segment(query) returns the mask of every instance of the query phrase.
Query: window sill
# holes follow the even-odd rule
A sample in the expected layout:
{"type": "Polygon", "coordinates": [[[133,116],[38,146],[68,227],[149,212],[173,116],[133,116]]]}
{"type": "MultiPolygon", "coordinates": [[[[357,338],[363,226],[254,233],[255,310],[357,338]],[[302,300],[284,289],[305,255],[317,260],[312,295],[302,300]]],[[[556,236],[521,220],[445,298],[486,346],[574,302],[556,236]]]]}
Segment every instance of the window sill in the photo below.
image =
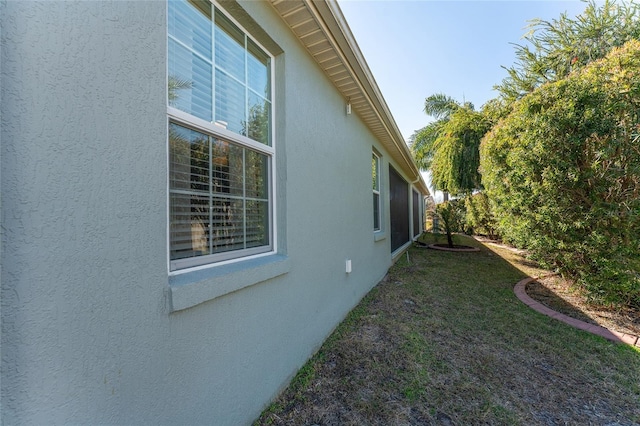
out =
{"type": "Polygon", "coordinates": [[[287,256],[276,254],[237,262],[195,271],[169,277],[171,308],[172,312],[183,310],[217,298],[229,293],[254,285],[279,276],[288,273],[290,269],[290,262],[287,256]]]}
{"type": "Polygon", "coordinates": [[[374,232],[374,242],[382,241],[382,240],[386,239],[386,233],[382,231],[378,231],[374,232]]]}

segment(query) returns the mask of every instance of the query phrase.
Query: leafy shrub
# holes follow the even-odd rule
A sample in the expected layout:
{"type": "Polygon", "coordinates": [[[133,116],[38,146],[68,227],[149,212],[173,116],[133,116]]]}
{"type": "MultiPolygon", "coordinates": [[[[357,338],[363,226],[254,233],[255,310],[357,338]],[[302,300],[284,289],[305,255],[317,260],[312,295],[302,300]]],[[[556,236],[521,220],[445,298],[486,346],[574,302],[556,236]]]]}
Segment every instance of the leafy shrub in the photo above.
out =
{"type": "Polygon", "coordinates": [[[603,58],[614,48],[622,46],[630,40],[640,39],[640,7],[635,0],[628,2],[621,0],[607,0],[603,2],[588,0],[586,9],[574,19],[563,13],[559,18],[548,21],[537,19],[530,21],[527,32],[523,37],[526,43],[516,45],[515,54],[517,59],[514,65],[506,69],[508,76],[496,88],[505,100],[519,99],[547,82],[564,79],[577,69],[582,68],[595,61],[603,58]]]}
{"type": "Polygon", "coordinates": [[[465,216],[464,203],[459,200],[452,200],[436,205],[436,213],[440,219],[440,230],[445,232],[447,236],[449,246],[453,247],[452,233],[457,232],[463,232],[465,229],[465,216]]]}
{"type": "Polygon", "coordinates": [[[640,41],[632,40],[609,54],[606,58],[595,62],[557,82],[544,85],[514,104],[512,112],[497,124],[484,139],[481,148],[481,167],[483,182],[498,220],[497,226],[502,236],[518,245],[528,247],[537,259],[554,267],[587,289],[593,298],[606,303],[640,305],[640,41]]]}
{"type": "Polygon", "coordinates": [[[432,176],[432,184],[437,188],[455,195],[467,194],[481,187],[481,177],[478,171],[479,165],[479,148],[481,139],[490,128],[490,124],[482,113],[460,107],[451,114],[448,120],[439,127],[437,137],[433,143],[433,157],[430,169],[432,176]]]}
{"type": "Polygon", "coordinates": [[[487,195],[483,192],[482,192],[471,195],[468,195],[465,199],[466,215],[465,219],[466,223],[466,228],[472,233],[486,235],[493,238],[497,236],[495,221],[489,202],[487,195]]]}

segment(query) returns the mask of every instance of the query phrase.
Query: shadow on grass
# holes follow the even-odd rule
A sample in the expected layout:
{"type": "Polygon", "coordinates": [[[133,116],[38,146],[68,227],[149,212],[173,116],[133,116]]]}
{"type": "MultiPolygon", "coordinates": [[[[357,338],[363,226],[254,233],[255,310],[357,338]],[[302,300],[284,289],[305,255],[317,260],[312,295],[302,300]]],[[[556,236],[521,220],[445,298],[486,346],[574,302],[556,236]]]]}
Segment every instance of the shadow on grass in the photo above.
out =
{"type": "Polygon", "coordinates": [[[540,266],[536,263],[536,262],[522,258],[522,259],[517,261],[519,265],[529,268],[536,268],[540,266]]]}
{"type": "MultiPolygon", "coordinates": [[[[459,243],[481,247],[480,253],[452,253],[413,247],[389,271],[388,275],[360,302],[293,379],[290,385],[255,423],[260,424],[295,425],[308,424],[386,424],[634,424],[640,422],[640,352],[577,331],[545,316],[537,314],[514,295],[514,285],[531,273],[515,266],[485,245],[463,236],[457,236],[459,243]]],[[[423,236],[425,242],[433,242],[439,237],[423,236]]]]}
{"type": "Polygon", "coordinates": [[[525,290],[527,295],[528,295],[534,300],[539,302],[553,310],[571,317],[593,325],[600,325],[595,321],[591,317],[578,307],[562,298],[559,294],[548,288],[536,280],[534,280],[527,284],[525,290]]]}
{"type": "MultiPolygon", "coordinates": [[[[638,344],[638,333],[618,324],[619,330],[609,329],[604,322],[599,321],[600,317],[584,309],[581,305],[572,303],[564,297],[536,280],[532,280],[522,287],[521,292],[525,299],[523,302],[537,311],[580,330],[586,331],[614,342],[627,344],[634,346],[638,344]]],[[[544,270],[535,262],[531,261],[525,257],[525,251],[511,248],[503,244],[497,244],[486,239],[482,240],[484,246],[529,276],[534,277],[553,275],[550,271],[544,270]]],[[[521,300],[524,298],[519,295],[521,300]]]]}
{"type": "MultiPolygon", "coordinates": [[[[515,287],[515,292],[518,298],[525,304],[535,310],[543,314],[576,328],[604,338],[613,342],[627,344],[631,346],[639,346],[638,336],[634,334],[624,333],[606,328],[593,321],[587,322],[550,308],[542,303],[530,297],[526,290],[527,286],[536,281],[532,278],[528,278],[519,282],[515,287]]],[[[576,309],[574,305],[571,305],[571,309],[568,309],[570,314],[577,310],[580,315],[584,315],[583,311],[576,309]]]]}

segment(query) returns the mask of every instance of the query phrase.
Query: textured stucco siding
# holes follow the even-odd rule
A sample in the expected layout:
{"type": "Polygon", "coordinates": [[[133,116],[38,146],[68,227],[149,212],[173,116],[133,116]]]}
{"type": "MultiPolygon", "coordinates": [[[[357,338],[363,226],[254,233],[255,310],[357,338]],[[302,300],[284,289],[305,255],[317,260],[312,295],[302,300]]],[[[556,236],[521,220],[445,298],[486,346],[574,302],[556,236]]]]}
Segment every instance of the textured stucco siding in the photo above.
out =
{"type": "MultiPolygon", "coordinates": [[[[3,424],[243,424],[251,422],[351,309],[385,273],[391,262],[388,238],[374,242],[371,202],[371,151],[374,146],[383,154],[383,171],[388,168],[388,156],[356,115],[345,115],[345,101],[266,2],[248,2],[242,6],[283,51],[276,58],[275,112],[276,116],[278,238],[280,255],[287,258],[287,273],[177,312],[171,311],[167,256],[166,2],[160,1],[7,2],[0,5],[2,39],[0,92],[1,134],[0,168],[2,233],[1,270],[2,358],[1,403],[3,424]],[[352,259],[353,273],[345,274],[345,259],[352,259]]],[[[388,213],[382,225],[389,230],[388,213]]]]}
{"type": "Polygon", "coordinates": [[[167,372],[170,346],[169,321],[164,308],[166,287],[166,203],[166,116],[163,64],[165,60],[165,7],[147,2],[8,2],[2,3],[2,71],[1,75],[3,239],[2,244],[2,407],[3,424],[115,423],[137,418],[153,421],[161,412],[158,389],[170,389],[167,372]]]}

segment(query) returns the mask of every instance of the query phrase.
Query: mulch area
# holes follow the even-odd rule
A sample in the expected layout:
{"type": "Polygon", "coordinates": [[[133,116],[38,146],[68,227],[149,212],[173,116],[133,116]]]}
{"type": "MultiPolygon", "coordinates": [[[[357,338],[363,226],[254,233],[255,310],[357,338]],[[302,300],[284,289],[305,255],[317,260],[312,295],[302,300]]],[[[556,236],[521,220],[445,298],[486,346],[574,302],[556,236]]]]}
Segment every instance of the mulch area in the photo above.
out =
{"type": "Polygon", "coordinates": [[[593,303],[587,298],[583,292],[569,281],[559,276],[549,276],[527,284],[526,292],[531,298],[556,311],[576,319],[623,333],[640,336],[640,310],[628,308],[618,309],[593,303]]]}

